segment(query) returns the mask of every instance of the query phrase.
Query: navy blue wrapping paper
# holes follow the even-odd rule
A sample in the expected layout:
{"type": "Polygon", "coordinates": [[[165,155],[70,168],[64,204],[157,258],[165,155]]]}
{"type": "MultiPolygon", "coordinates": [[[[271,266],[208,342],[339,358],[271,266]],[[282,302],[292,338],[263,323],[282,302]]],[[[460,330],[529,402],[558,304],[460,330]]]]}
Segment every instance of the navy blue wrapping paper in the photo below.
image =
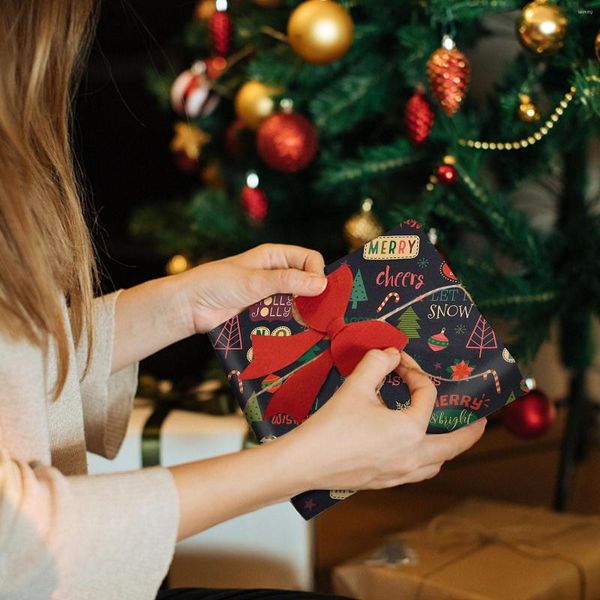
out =
{"type": "MultiPolygon", "coordinates": [[[[423,229],[415,221],[407,221],[327,267],[325,273],[330,273],[343,264],[348,264],[354,276],[354,284],[345,315],[346,322],[377,319],[385,320],[403,331],[410,340],[405,351],[413,357],[435,384],[438,394],[428,431],[434,433],[453,431],[493,412],[526,393],[527,388],[513,358],[443,258],[431,243],[423,229]]],[[[295,320],[292,295],[278,294],[261,301],[208,333],[213,346],[228,376],[234,392],[258,440],[263,443],[285,434],[298,424],[288,416],[281,414],[264,421],[262,415],[280,379],[317,356],[327,344],[327,340],[319,343],[293,364],[260,380],[240,381],[239,376],[252,359],[251,335],[273,335],[286,336],[302,332],[306,328],[295,320]]],[[[309,519],[351,494],[349,490],[317,490],[304,493],[292,499],[292,503],[304,518],[309,519]]],[[[401,410],[410,404],[410,394],[399,375],[391,373],[386,379],[379,393],[389,409],[401,410]]],[[[333,368],[313,405],[312,413],[325,403],[342,383],[342,376],[333,368]]]]}

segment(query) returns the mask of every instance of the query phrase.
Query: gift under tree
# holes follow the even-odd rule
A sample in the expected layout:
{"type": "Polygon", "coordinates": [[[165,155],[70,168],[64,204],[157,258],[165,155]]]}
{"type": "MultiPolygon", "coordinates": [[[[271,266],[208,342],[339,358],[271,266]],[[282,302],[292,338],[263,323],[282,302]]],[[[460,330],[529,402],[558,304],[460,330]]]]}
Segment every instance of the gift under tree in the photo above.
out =
{"type": "MultiPolygon", "coordinates": [[[[558,321],[563,363],[572,370],[572,431],[578,431],[582,413],[585,377],[593,352],[590,331],[591,316],[600,313],[600,221],[597,198],[588,196],[588,149],[598,130],[600,111],[600,35],[594,14],[600,7],[598,0],[523,3],[510,0],[487,2],[444,1],[383,3],[366,0],[339,3],[330,0],[282,1],[275,0],[199,1],[181,41],[188,58],[179,74],[150,72],[150,85],[174,116],[173,158],[199,182],[191,197],[144,209],[136,217],[133,231],[153,238],[164,256],[184,255],[184,264],[233,252],[261,241],[285,241],[316,247],[333,259],[408,217],[437,232],[437,243],[486,316],[508,318],[514,324],[510,349],[526,365],[554,325],[558,321]],[[476,45],[492,37],[487,18],[503,14],[520,49],[483,104],[474,101],[469,91],[479,83],[471,76],[470,59],[476,45]],[[548,228],[537,228],[513,200],[514,193],[530,181],[540,181],[552,198],[556,217],[548,228]],[[465,245],[465,234],[476,234],[478,243],[465,245]]],[[[409,338],[420,326],[410,313],[399,326],[409,338]]],[[[357,276],[351,299],[360,305],[364,291],[357,276]]],[[[431,343],[442,348],[447,333],[439,332],[431,343]]],[[[473,345],[485,339],[485,330],[474,333],[473,345]]]]}

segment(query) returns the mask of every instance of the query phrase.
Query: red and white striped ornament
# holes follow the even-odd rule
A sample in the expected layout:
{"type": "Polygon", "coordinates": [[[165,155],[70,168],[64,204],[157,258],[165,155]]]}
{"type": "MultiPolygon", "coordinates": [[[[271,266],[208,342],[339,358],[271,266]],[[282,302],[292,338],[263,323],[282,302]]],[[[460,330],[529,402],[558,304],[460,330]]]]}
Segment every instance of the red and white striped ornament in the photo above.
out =
{"type": "Polygon", "coordinates": [[[220,101],[219,97],[213,90],[210,82],[206,75],[206,66],[202,61],[198,61],[189,69],[182,72],[175,80],[171,88],[171,103],[174,110],[181,115],[191,118],[201,117],[205,117],[211,114],[215,109],[220,101]]]}
{"type": "Polygon", "coordinates": [[[228,10],[228,5],[227,0],[216,0],[216,10],[210,18],[209,23],[209,30],[215,51],[218,55],[227,55],[229,52],[233,28],[230,16],[228,10]]]}

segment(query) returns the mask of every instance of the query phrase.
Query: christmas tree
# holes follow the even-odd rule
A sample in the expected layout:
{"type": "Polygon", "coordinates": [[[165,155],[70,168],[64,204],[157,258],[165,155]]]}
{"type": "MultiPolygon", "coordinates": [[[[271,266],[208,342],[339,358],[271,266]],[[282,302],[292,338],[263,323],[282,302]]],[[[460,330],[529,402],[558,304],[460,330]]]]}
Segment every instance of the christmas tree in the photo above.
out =
{"type": "Polygon", "coordinates": [[[259,404],[258,399],[254,392],[248,400],[244,408],[244,413],[248,422],[251,423],[262,421],[262,412],[259,404]]]}
{"type": "Polygon", "coordinates": [[[600,312],[600,218],[597,198],[589,197],[587,149],[599,130],[600,82],[597,0],[546,2],[435,0],[419,2],[238,0],[201,0],[180,40],[180,72],[151,70],[148,83],[179,125],[172,146],[174,158],[190,175],[191,196],[141,210],[132,226],[135,233],[152,240],[165,257],[180,253],[193,260],[220,257],[264,240],[297,243],[318,248],[331,260],[408,217],[438,231],[438,243],[486,316],[506,316],[516,323],[510,347],[519,358],[531,358],[558,319],[564,363],[579,377],[591,362],[590,319],[600,312]],[[543,224],[534,220],[540,204],[519,190],[545,189],[547,203],[556,209],[543,224]],[[500,37],[507,50],[489,53],[482,69],[469,68],[480,46],[500,37]],[[501,71],[486,96],[477,93],[488,70],[501,71]],[[465,244],[464,233],[477,234],[477,243],[465,244]],[[511,26],[500,36],[493,31],[497,23],[511,26]]]}
{"type": "Polygon", "coordinates": [[[352,309],[356,309],[359,302],[367,301],[367,296],[361,272],[359,268],[354,278],[351,294],[350,300],[352,309]]]}
{"type": "Polygon", "coordinates": [[[405,334],[410,339],[416,339],[420,338],[420,329],[419,318],[418,316],[412,307],[408,307],[401,315],[398,320],[397,328],[405,334]]]}

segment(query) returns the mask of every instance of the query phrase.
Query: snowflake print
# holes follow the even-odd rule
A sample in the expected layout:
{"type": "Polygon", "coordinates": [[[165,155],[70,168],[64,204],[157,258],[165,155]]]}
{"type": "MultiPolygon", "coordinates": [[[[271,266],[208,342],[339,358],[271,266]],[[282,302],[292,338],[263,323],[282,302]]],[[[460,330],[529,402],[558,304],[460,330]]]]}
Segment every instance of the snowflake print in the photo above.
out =
{"type": "Polygon", "coordinates": [[[442,368],[442,364],[440,362],[436,362],[434,365],[434,368],[437,370],[441,370],[442,368]]]}
{"type": "Polygon", "coordinates": [[[475,366],[470,364],[470,361],[462,359],[455,359],[454,364],[447,368],[447,372],[451,374],[453,380],[460,380],[467,379],[473,371],[475,366]]]}
{"type": "Polygon", "coordinates": [[[467,329],[465,325],[461,323],[455,326],[454,331],[457,334],[461,335],[466,333],[467,329]]]}
{"type": "Polygon", "coordinates": [[[417,262],[419,268],[424,269],[429,266],[429,259],[422,257],[417,262]]]}

